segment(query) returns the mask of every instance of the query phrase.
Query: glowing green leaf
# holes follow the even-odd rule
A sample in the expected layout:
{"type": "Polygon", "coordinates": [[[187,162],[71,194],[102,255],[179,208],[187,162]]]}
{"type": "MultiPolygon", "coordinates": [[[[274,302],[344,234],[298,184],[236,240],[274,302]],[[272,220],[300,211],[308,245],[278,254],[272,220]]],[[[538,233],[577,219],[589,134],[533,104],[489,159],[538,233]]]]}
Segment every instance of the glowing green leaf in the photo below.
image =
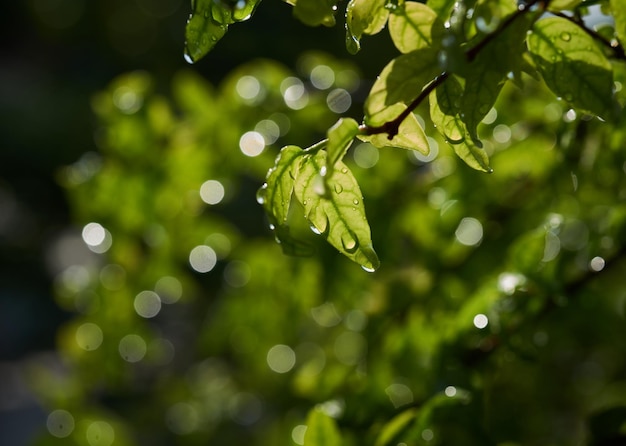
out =
{"type": "MultiPolygon", "coordinates": [[[[369,142],[378,148],[388,147],[392,147],[418,151],[424,155],[428,155],[430,151],[430,147],[424,131],[416,117],[412,112],[399,124],[398,133],[390,140],[387,133],[383,133],[372,135],[358,135],[359,139],[369,142]]],[[[391,121],[400,115],[407,107],[403,104],[398,103],[393,106],[386,109],[376,116],[384,120],[384,122],[391,121]]]]}
{"type": "Polygon", "coordinates": [[[404,8],[399,8],[389,17],[389,33],[396,47],[403,53],[407,53],[422,48],[434,46],[434,42],[439,42],[444,32],[444,26],[443,22],[432,9],[423,4],[415,2],[406,2],[404,8]]]}
{"type": "Polygon", "coordinates": [[[343,444],[340,432],[333,418],[317,408],[313,408],[309,413],[306,420],[306,424],[307,428],[304,437],[304,446],[342,446],[343,444]]]}
{"type": "Polygon", "coordinates": [[[528,39],[528,47],[539,71],[550,89],[557,95],[576,107],[606,118],[612,114],[614,105],[612,90],[613,86],[612,69],[611,65],[602,52],[596,45],[593,39],[578,26],[565,19],[558,17],[549,17],[536,23],[531,34],[528,39]]]}
{"type": "Polygon", "coordinates": [[[444,136],[446,140],[454,149],[457,154],[466,164],[475,169],[486,172],[491,172],[488,157],[485,151],[476,144],[472,139],[466,125],[460,116],[460,104],[463,88],[455,76],[451,76],[430,95],[430,109],[431,119],[440,133],[444,136]]]}
{"type": "Polygon", "coordinates": [[[387,22],[389,14],[389,10],[385,8],[387,0],[350,0],[346,9],[346,45],[350,53],[355,54],[360,48],[360,39],[363,34],[373,35],[381,31],[387,22]]]}
{"type": "Polygon", "coordinates": [[[336,10],[336,0],[298,0],[293,2],[294,6],[293,12],[295,17],[305,24],[311,26],[325,25],[326,26],[333,26],[335,22],[334,14],[336,10]]]}
{"type": "Polygon", "coordinates": [[[402,431],[406,429],[407,425],[415,419],[417,411],[414,407],[401,412],[384,425],[376,441],[375,446],[385,446],[397,443],[397,440],[393,442],[402,431]]]}
{"type": "Polygon", "coordinates": [[[576,7],[581,4],[583,0],[552,0],[549,5],[550,10],[556,11],[557,10],[570,10],[576,7]]]}
{"type": "Polygon", "coordinates": [[[428,0],[427,5],[433,10],[441,17],[445,17],[449,15],[450,11],[455,4],[457,0],[428,0]]]}
{"type": "Polygon", "coordinates": [[[373,271],[379,267],[379,260],[372,246],[370,228],[366,218],[362,195],[358,184],[351,171],[341,161],[337,162],[333,171],[326,174],[325,169],[327,162],[327,151],[320,150],[315,153],[307,153],[300,163],[300,167],[294,185],[294,194],[304,208],[306,218],[309,222],[313,231],[324,236],[328,242],[346,256],[363,267],[366,271],[373,271]]]}
{"type": "Polygon", "coordinates": [[[391,106],[396,108],[398,103],[408,104],[416,98],[422,90],[439,72],[437,61],[437,50],[430,48],[423,48],[395,58],[385,67],[373,86],[365,103],[365,123],[374,126],[381,125],[388,121],[391,114],[387,111],[391,106]]]}
{"type": "Polygon", "coordinates": [[[329,129],[327,133],[328,139],[326,150],[328,154],[328,167],[331,171],[335,164],[342,159],[359,130],[359,126],[357,122],[350,118],[341,118],[338,122],[329,129]]]}

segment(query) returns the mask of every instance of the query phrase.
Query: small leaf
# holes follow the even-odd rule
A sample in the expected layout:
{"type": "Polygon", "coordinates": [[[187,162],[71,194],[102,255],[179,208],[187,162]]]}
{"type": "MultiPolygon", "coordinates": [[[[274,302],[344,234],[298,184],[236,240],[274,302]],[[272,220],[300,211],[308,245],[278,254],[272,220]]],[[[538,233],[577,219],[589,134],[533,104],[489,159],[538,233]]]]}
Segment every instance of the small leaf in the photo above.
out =
{"type": "Polygon", "coordinates": [[[610,0],[610,4],[612,13],[615,21],[615,31],[620,42],[621,42],[622,46],[626,46],[626,9],[624,6],[623,0],[610,0]]]}
{"type": "Polygon", "coordinates": [[[303,23],[309,26],[316,26],[320,25],[331,26],[335,25],[335,20],[334,16],[336,9],[337,0],[298,0],[293,2],[294,6],[294,16],[303,23]]]}
{"type": "Polygon", "coordinates": [[[304,437],[304,446],[341,446],[343,445],[340,432],[333,418],[332,418],[318,408],[314,408],[309,413],[306,420],[306,424],[307,428],[304,437]]]}
{"type": "Polygon", "coordinates": [[[273,219],[273,224],[285,224],[288,217],[289,207],[294,186],[294,180],[298,170],[298,159],[306,153],[299,147],[293,145],[289,145],[282,148],[275,162],[275,166],[268,171],[265,184],[259,191],[257,198],[259,202],[273,219]]]}
{"type": "Polygon", "coordinates": [[[565,19],[558,17],[548,17],[537,22],[534,26],[531,34],[528,39],[528,47],[539,71],[550,89],[557,95],[576,107],[606,118],[612,115],[614,109],[612,68],[610,63],[595,43],[593,39],[578,26],[565,19]]]}
{"type": "Polygon", "coordinates": [[[360,48],[360,40],[363,34],[373,35],[381,31],[387,22],[389,15],[389,10],[385,8],[387,0],[350,0],[346,9],[346,37],[347,47],[350,53],[355,54],[360,48]]]}
{"type": "Polygon", "coordinates": [[[341,160],[349,148],[352,141],[359,131],[359,125],[354,119],[348,118],[340,118],[338,122],[329,129],[327,133],[328,141],[326,150],[328,153],[328,166],[331,172],[336,162],[341,160]]]}
{"type": "Polygon", "coordinates": [[[351,171],[340,160],[336,163],[334,172],[324,177],[323,170],[327,164],[327,152],[322,150],[314,154],[308,153],[303,157],[294,186],[294,194],[304,208],[305,218],[309,221],[314,232],[323,235],[329,243],[347,257],[359,264],[367,271],[373,271],[379,267],[379,260],[372,246],[370,228],[366,218],[362,195],[358,184],[351,171]]]}
{"type": "Polygon", "coordinates": [[[396,103],[408,104],[416,98],[422,90],[439,72],[437,61],[437,51],[432,48],[423,48],[393,59],[383,70],[372,87],[365,103],[365,121],[367,125],[376,126],[381,125],[389,120],[390,114],[387,109],[393,106],[397,108],[396,103]]]}
{"type": "Polygon", "coordinates": [[[397,438],[400,433],[405,430],[408,424],[415,419],[417,412],[416,408],[410,408],[397,415],[384,425],[376,441],[375,446],[385,446],[397,443],[397,438]]]}
{"type": "Polygon", "coordinates": [[[430,112],[432,120],[438,130],[446,140],[453,148],[458,156],[469,166],[477,170],[488,172],[493,171],[489,166],[488,156],[485,151],[476,144],[471,137],[466,125],[460,117],[460,104],[463,88],[455,76],[451,76],[430,95],[430,112]]]}
{"type": "Polygon", "coordinates": [[[423,4],[415,2],[406,2],[403,8],[399,8],[389,17],[389,33],[396,47],[403,53],[408,53],[417,49],[435,46],[433,42],[439,42],[443,36],[445,28],[443,22],[431,8],[423,4]]]}
{"type": "MultiPolygon", "coordinates": [[[[359,139],[369,142],[378,148],[388,147],[392,147],[410,150],[415,150],[425,155],[430,154],[430,148],[427,137],[416,116],[411,112],[400,124],[397,134],[390,140],[386,133],[371,135],[358,135],[359,139]]],[[[390,108],[385,109],[385,114],[380,116],[386,116],[386,121],[391,121],[401,114],[407,107],[403,104],[395,104],[395,106],[390,108]]]]}
{"type": "Polygon", "coordinates": [[[186,40],[185,47],[185,59],[190,63],[195,63],[209,52],[224,35],[228,28],[228,23],[219,23],[213,19],[213,8],[214,4],[212,0],[197,0],[192,3],[192,12],[187,23],[185,33],[186,40]]]}

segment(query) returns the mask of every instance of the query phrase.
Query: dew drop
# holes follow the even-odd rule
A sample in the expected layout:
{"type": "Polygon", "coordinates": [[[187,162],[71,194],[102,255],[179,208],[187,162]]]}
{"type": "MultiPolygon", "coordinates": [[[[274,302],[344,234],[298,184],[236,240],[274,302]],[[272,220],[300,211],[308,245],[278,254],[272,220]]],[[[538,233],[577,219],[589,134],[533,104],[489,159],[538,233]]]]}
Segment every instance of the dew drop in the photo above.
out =
{"type": "Polygon", "coordinates": [[[334,185],[334,189],[337,194],[341,194],[343,191],[343,187],[342,185],[337,183],[337,184],[334,185]]]}
{"type": "Polygon", "coordinates": [[[571,39],[571,34],[567,32],[562,32],[560,35],[561,39],[566,42],[569,42],[571,39]]]}
{"type": "Polygon", "coordinates": [[[345,250],[349,253],[351,253],[355,252],[358,247],[358,243],[354,235],[351,231],[349,231],[349,230],[342,234],[341,239],[342,245],[345,250]]]}
{"type": "Polygon", "coordinates": [[[257,192],[256,197],[257,202],[262,205],[264,204],[266,199],[268,185],[265,182],[257,192]]]}
{"type": "Polygon", "coordinates": [[[194,61],[192,57],[189,53],[189,50],[187,49],[185,49],[184,54],[184,58],[186,62],[190,64],[194,64],[194,61]]]}
{"type": "Polygon", "coordinates": [[[354,199],[353,202],[354,205],[358,205],[359,204],[359,200],[358,199],[354,199]]]}

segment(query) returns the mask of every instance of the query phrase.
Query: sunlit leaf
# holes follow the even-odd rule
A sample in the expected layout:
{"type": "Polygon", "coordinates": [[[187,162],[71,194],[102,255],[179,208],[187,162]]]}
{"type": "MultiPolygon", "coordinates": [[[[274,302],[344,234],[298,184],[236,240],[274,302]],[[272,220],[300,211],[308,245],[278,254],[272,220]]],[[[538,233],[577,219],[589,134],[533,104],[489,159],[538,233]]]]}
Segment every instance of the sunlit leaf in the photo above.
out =
{"type": "Polygon", "coordinates": [[[451,76],[430,95],[430,110],[431,118],[437,129],[445,138],[448,143],[452,145],[456,153],[466,164],[475,169],[486,172],[491,172],[488,156],[484,150],[473,141],[465,123],[460,116],[460,99],[462,94],[463,88],[460,83],[454,76],[451,76]]]}
{"type": "Polygon", "coordinates": [[[387,0],[350,0],[346,9],[346,44],[349,51],[354,55],[360,48],[360,40],[363,34],[373,35],[381,31],[387,22],[389,14],[389,10],[385,8],[387,0]]]}
{"type": "Polygon", "coordinates": [[[403,53],[407,53],[422,48],[434,46],[434,42],[438,42],[441,38],[444,32],[444,26],[443,22],[432,9],[422,3],[412,2],[406,2],[404,8],[400,8],[396,9],[389,19],[389,33],[396,47],[403,53]]]}
{"type": "Polygon", "coordinates": [[[305,24],[311,26],[325,25],[326,26],[333,26],[335,23],[336,0],[298,0],[293,2],[294,6],[293,15],[305,24]]]}
{"type": "Polygon", "coordinates": [[[450,12],[457,0],[428,0],[426,4],[433,10],[441,17],[446,17],[450,12]]]}
{"type": "Polygon", "coordinates": [[[407,426],[410,422],[414,420],[417,412],[415,408],[406,410],[397,415],[384,425],[376,441],[375,446],[385,446],[397,443],[397,437],[407,426]]]}
{"type": "Polygon", "coordinates": [[[389,120],[390,114],[387,109],[391,107],[398,109],[396,104],[401,103],[408,104],[416,98],[424,87],[440,72],[437,63],[437,50],[430,48],[424,48],[398,57],[393,60],[385,67],[372,87],[365,104],[365,120],[366,124],[375,126],[383,124],[389,120]]]}
{"type": "MultiPolygon", "coordinates": [[[[481,48],[479,53],[467,68],[465,85],[461,103],[462,110],[461,115],[474,142],[478,143],[477,127],[495,103],[508,75],[518,76],[523,63],[523,44],[535,14],[525,14],[518,17],[496,38],[481,48]],[[497,60],[497,64],[493,63],[497,60]]],[[[514,5],[507,2],[501,9],[516,11],[514,5]]]]}
{"type": "Polygon", "coordinates": [[[294,180],[298,170],[298,162],[300,157],[304,155],[304,151],[299,147],[293,145],[289,145],[282,148],[275,162],[275,165],[269,170],[266,178],[266,182],[257,195],[258,201],[262,204],[268,215],[272,216],[276,224],[284,224],[287,220],[291,198],[294,187],[294,180]]]}
{"type": "MultiPolygon", "coordinates": [[[[430,151],[429,144],[426,135],[417,118],[412,112],[399,124],[398,133],[390,140],[386,132],[372,135],[358,135],[359,139],[369,142],[378,148],[392,147],[418,151],[424,155],[428,155],[430,151]]],[[[391,121],[400,115],[407,107],[403,104],[395,104],[393,107],[387,108],[376,117],[385,118],[384,121],[391,121]]]]}
{"type": "Polygon", "coordinates": [[[615,30],[618,38],[622,45],[622,46],[626,46],[626,9],[622,0],[610,0],[611,10],[613,14],[615,21],[615,30]]]}
{"type": "Polygon", "coordinates": [[[212,15],[212,0],[197,0],[186,26],[185,35],[186,40],[185,47],[185,57],[188,62],[193,63],[197,61],[207,54],[224,35],[228,28],[228,23],[219,23],[213,20],[212,15]]]}
{"type": "Polygon", "coordinates": [[[343,254],[369,271],[377,269],[379,265],[379,260],[372,246],[370,228],[366,218],[361,191],[358,184],[351,171],[340,161],[336,163],[334,170],[326,178],[324,170],[327,163],[327,151],[319,150],[316,154],[310,153],[306,154],[300,163],[300,169],[295,181],[294,190],[295,195],[304,208],[306,218],[310,223],[313,231],[324,236],[328,242],[343,254]]]}
{"type": "Polygon", "coordinates": [[[317,408],[313,408],[309,413],[306,420],[306,424],[307,428],[304,437],[304,446],[343,446],[340,432],[333,418],[317,408]]]}
{"type": "Polygon", "coordinates": [[[548,17],[537,22],[528,40],[528,46],[534,60],[548,87],[559,97],[576,107],[606,118],[612,114],[614,105],[612,91],[613,86],[611,65],[602,52],[596,45],[593,39],[578,26],[565,19],[558,17],[548,17]]]}
{"type": "Polygon", "coordinates": [[[327,133],[328,141],[326,149],[328,153],[328,168],[332,170],[335,164],[342,159],[359,130],[359,125],[354,119],[348,118],[340,118],[338,122],[329,129],[327,133]]]}
{"type": "Polygon", "coordinates": [[[552,0],[549,4],[549,9],[554,11],[561,10],[570,10],[576,7],[581,4],[584,0],[552,0]]]}

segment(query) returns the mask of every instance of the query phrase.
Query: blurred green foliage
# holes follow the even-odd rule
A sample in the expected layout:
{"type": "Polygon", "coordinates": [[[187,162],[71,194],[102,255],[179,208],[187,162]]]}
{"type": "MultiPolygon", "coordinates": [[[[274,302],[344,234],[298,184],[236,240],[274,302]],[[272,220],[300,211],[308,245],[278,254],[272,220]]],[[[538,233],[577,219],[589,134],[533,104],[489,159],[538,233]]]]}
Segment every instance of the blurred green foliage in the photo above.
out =
{"type": "MultiPolygon", "coordinates": [[[[295,258],[282,255],[255,195],[282,145],[318,141],[346,110],[334,112],[333,91],[344,90],[359,107],[360,72],[354,65],[319,52],[302,54],[293,69],[269,60],[255,60],[236,69],[214,86],[192,69],[179,70],[165,89],[149,71],[134,71],[120,76],[91,98],[98,152],[87,153],[57,175],[68,192],[73,219],[82,227],[82,247],[91,261],[70,266],[55,278],[57,305],[76,315],[58,332],[58,348],[63,360],[61,369],[31,368],[28,378],[49,411],[47,427],[36,440],[37,445],[203,445],[207,444],[296,445],[545,445],[610,444],[626,437],[626,288],[622,279],[626,264],[626,127],[603,122],[556,99],[543,83],[525,74],[517,87],[508,82],[477,130],[494,172],[489,176],[468,168],[430,123],[428,104],[419,106],[415,119],[425,126],[430,153],[375,148],[367,142],[357,141],[343,157],[362,189],[381,267],[371,275],[321,242],[304,221],[289,228],[317,250],[314,257],[295,258]]],[[[613,66],[616,97],[623,109],[626,66],[620,62],[613,66]]]]}

